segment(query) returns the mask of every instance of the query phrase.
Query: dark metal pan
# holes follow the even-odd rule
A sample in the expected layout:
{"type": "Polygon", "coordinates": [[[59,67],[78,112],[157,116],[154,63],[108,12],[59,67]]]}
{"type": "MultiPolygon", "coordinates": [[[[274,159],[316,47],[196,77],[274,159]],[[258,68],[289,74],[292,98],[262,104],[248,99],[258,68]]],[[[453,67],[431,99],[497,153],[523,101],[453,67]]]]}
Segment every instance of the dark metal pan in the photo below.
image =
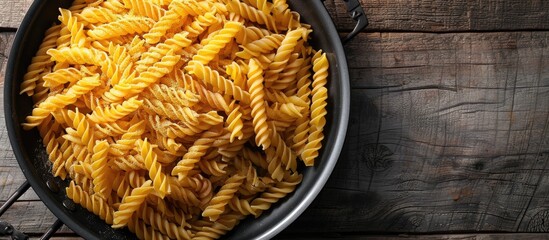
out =
{"type": "MultiPolygon", "coordinates": [[[[37,130],[24,131],[21,125],[32,110],[32,98],[20,94],[20,84],[26,71],[42,40],[46,29],[56,20],[59,7],[68,7],[71,1],[35,0],[30,8],[17,32],[10,55],[5,78],[4,95],[6,122],[11,144],[20,167],[36,193],[45,204],[61,221],[78,234],[87,239],[135,239],[134,235],[126,230],[115,230],[94,215],[83,208],[76,206],[66,196],[64,190],[68,183],[52,176],[48,159],[37,130]]],[[[328,111],[324,145],[316,166],[305,169],[303,181],[294,193],[279,202],[257,219],[247,218],[225,237],[232,239],[263,239],[273,237],[297,218],[309,205],[317,195],[328,179],[338,159],[345,137],[349,115],[350,95],[349,78],[346,59],[342,41],[350,40],[368,24],[358,0],[346,0],[350,15],[359,23],[350,34],[341,40],[327,11],[320,0],[288,0],[291,8],[300,13],[304,22],[311,24],[314,31],[310,43],[316,48],[321,48],[327,53],[330,63],[328,111]]]]}

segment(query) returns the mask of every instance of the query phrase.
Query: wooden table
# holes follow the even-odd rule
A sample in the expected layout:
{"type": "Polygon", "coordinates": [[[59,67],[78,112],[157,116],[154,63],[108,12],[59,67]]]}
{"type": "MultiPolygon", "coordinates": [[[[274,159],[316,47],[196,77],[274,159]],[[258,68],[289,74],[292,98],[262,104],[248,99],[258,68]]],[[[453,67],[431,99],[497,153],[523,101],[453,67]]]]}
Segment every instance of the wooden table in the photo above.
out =
{"type": "MultiPolygon", "coordinates": [[[[278,237],[292,239],[312,238],[376,239],[383,235],[388,238],[461,239],[537,239],[547,236],[536,232],[549,232],[549,2],[516,0],[453,1],[437,0],[397,0],[391,1],[361,0],[370,21],[370,27],[346,45],[352,88],[352,112],[345,146],[335,171],[324,189],[306,212],[278,237]]],[[[0,220],[7,220],[17,228],[33,236],[39,236],[55,219],[33,191],[28,191],[0,220]]],[[[2,0],[0,5],[0,83],[3,79],[8,54],[17,28],[31,0],[2,0]]],[[[0,114],[0,187],[0,200],[4,201],[24,180],[10,147],[4,124],[4,115],[0,114]]],[[[343,1],[327,0],[326,5],[342,33],[350,31],[353,24],[346,14],[343,1]]],[[[58,237],[75,237],[69,229],[63,228],[57,233],[58,237]]]]}

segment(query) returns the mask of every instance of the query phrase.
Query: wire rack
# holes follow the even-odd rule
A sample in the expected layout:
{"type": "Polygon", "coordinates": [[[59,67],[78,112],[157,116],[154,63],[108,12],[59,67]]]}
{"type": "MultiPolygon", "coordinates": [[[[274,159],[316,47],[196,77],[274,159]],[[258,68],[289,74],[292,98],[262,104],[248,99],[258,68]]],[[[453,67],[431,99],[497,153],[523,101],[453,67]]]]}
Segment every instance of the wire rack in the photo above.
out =
{"type": "MultiPolygon", "coordinates": [[[[27,239],[30,237],[22,232],[16,229],[9,223],[5,221],[0,221],[0,236],[9,236],[15,240],[22,240],[27,239]]],[[[7,200],[0,208],[0,217],[15,203],[17,199],[23,195],[30,187],[30,183],[26,180],[7,200]]],[[[62,223],[58,218],[47,230],[39,239],[50,239],[57,230],[63,226],[63,221],[62,223]]],[[[55,187],[53,185],[47,184],[50,189],[55,187]]],[[[65,207],[70,207],[69,205],[65,207]]]]}

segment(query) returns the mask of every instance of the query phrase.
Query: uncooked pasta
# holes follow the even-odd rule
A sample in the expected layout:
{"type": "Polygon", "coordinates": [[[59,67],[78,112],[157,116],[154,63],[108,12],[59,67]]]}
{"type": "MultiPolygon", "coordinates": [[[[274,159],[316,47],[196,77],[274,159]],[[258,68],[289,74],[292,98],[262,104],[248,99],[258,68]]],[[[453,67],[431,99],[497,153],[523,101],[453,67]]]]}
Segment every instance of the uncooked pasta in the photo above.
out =
{"type": "Polygon", "coordinates": [[[291,10],[285,0],[119,0],[77,0],[67,9],[60,9],[59,21],[46,31],[44,39],[30,65],[21,85],[21,93],[33,98],[34,108],[22,125],[25,130],[38,129],[50,161],[53,175],[62,179],[71,179],[66,191],[68,197],[115,228],[127,228],[141,239],[216,239],[231,230],[245,217],[258,217],[278,201],[294,191],[303,178],[299,170],[314,165],[322,146],[328,94],[327,81],[329,64],[326,54],[308,44],[311,26],[300,22],[299,14],[291,10]]]}

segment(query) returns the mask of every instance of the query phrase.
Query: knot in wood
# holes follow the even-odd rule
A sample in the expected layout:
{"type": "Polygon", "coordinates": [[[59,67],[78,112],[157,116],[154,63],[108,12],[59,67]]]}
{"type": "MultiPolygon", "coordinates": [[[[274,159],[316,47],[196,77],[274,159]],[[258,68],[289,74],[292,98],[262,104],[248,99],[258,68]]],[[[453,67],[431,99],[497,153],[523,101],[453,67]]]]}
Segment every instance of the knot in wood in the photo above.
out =
{"type": "Polygon", "coordinates": [[[530,232],[545,232],[549,231],[549,210],[543,210],[538,212],[530,219],[530,220],[528,224],[527,231],[530,232]]]}
{"type": "Polygon", "coordinates": [[[391,167],[393,162],[390,157],[393,153],[387,146],[378,144],[369,144],[364,146],[362,152],[362,160],[365,164],[367,168],[373,171],[379,172],[384,171],[391,167]]]}

